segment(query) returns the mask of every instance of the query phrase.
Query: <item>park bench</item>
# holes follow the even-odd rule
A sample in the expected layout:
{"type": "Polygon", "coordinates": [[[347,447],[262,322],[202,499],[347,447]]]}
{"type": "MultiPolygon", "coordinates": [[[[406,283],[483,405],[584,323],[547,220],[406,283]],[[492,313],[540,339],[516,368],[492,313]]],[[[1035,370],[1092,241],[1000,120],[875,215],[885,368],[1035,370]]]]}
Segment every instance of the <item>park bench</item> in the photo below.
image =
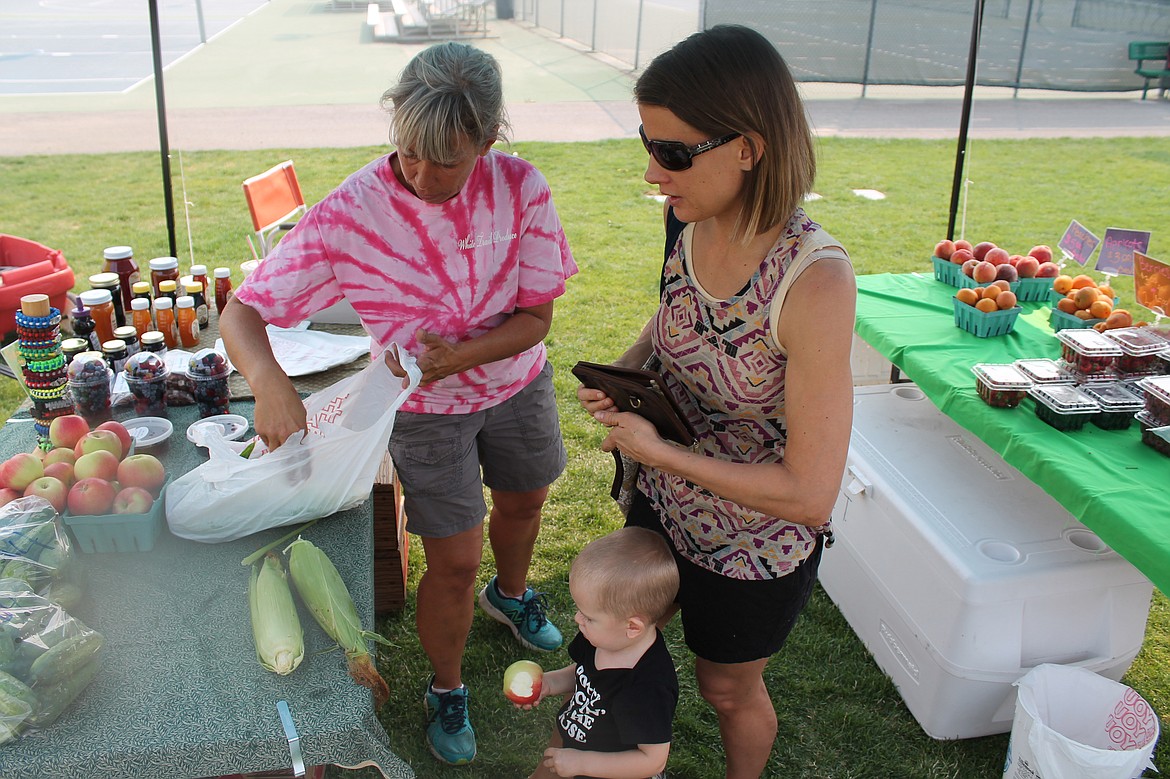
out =
{"type": "Polygon", "coordinates": [[[1144,78],[1142,100],[1146,99],[1148,88],[1152,79],[1159,79],[1159,97],[1163,96],[1170,84],[1170,42],[1152,42],[1134,41],[1129,43],[1128,52],[1128,60],[1137,62],[1135,73],[1144,78]],[[1148,60],[1154,63],[1148,66],[1144,63],[1148,60]]]}

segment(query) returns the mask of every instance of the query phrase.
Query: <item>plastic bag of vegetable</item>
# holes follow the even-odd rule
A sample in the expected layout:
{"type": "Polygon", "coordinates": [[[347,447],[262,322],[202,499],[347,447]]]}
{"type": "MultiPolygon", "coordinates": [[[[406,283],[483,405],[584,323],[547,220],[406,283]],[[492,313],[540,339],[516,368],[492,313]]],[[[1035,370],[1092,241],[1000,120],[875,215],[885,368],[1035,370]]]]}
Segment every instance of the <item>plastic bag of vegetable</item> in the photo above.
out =
{"type": "Polygon", "coordinates": [[[73,547],[51,504],[43,498],[32,496],[16,499],[0,507],[0,579],[21,579],[28,583],[35,592],[43,592],[55,582],[65,577],[75,557],[73,547]]]}
{"type": "Polygon", "coordinates": [[[100,653],[104,637],[43,596],[37,594],[24,579],[0,579],[0,745],[14,739],[25,729],[48,727],[69,707],[100,671],[100,653]]]}

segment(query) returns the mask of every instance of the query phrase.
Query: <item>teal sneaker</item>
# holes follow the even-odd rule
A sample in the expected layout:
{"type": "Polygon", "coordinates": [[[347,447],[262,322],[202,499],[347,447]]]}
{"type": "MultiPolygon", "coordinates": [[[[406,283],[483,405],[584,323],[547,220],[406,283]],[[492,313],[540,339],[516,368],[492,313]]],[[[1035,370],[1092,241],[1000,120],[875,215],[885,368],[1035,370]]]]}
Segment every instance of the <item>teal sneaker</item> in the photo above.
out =
{"type": "Polygon", "coordinates": [[[430,682],[424,697],[427,716],[426,738],[429,749],[437,759],[449,765],[462,765],[470,763],[476,756],[475,733],[469,721],[468,708],[469,694],[466,685],[446,693],[435,693],[430,682]]]}
{"type": "Polygon", "coordinates": [[[521,598],[510,598],[502,595],[497,586],[497,576],[493,578],[480,593],[478,599],[479,605],[490,616],[510,628],[517,639],[524,646],[535,651],[554,651],[562,645],[562,633],[546,618],[547,597],[529,587],[521,598]]]}

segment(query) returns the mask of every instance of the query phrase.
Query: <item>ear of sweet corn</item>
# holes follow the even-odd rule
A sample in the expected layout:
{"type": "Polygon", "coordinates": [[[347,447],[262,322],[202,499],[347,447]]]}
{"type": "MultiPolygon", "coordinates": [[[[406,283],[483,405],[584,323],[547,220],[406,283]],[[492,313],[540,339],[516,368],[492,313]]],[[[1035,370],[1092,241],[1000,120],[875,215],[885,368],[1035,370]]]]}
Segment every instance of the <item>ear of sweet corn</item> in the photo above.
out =
{"type": "Polygon", "coordinates": [[[253,566],[249,587],[249,601],[253,633],[258,660],[264,668],[280,675],[287,675],[298,667],[304,656],[303,633],[284,569],[277,554],[271,552],[266,555],[261,563],[253,566]]]}
{"type": "Polygon", "coordinates": [[[287,549],[290,577],[301,600],[328,635],[336,641],[346,654],[349,673],[354,680],[373,691],[376,706],[380,708],[389,697],[388,686],[376,669],[367,648],[367,638],[387,643],[380,635],[363,630],[351,596],[335,566],[325,553],[307,540],[298,538],[287,549]]]}

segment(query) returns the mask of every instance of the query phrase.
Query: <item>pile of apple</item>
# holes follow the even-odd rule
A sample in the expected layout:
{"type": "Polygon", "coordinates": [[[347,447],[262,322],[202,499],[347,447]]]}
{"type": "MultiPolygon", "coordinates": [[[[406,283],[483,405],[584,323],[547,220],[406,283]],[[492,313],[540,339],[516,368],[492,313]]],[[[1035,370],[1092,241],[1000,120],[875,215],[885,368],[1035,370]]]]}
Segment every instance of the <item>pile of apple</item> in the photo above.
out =
{"type": "Polygon", "coordinates": [[[958,290],[955,296],[959,301],[986,313],[1014,308],[1017,304],[1017,296],[1011,290],[1008,282],[1004,280],[997,280],[984,287],[968,288],[962,288],[958,290]]]}
{"type": "Polygon", "coordinates": [[[953,241],[945,239],[937,244],[934,250],[934,256],[960,266],[965,275],[981,285],[998,280],[1013,282],[1026,278],[1054,278],[1060,274],[1059,266],[1052,261],[1052,249],[1046,245],[1033,246],[1026,255],[1013,254],[991,242],[985,241],[974,245],[963,239],[953,241]]]}
{"type": "Polygon", "coordinates": [[[1066,314],[1075,316],[1080,319],[1094,322],[1093,327],[1099,331],[1130,327],[1135,324],[1131,313],[1124,309],[1114,309],[1114,301],[1115,294],[1112,287],[1104,284],[1098,285],[1092,277],[1086,274],[1080,274],[1075,276],[1060,275],[1054,281],[1053,290],[1066,296],[1056,301],[1055,307],[1066,314]]]}
{"type": "Polygon", "coordinates": [[[17,454],[0,464],[0,506],[22,496],[40,496],[49,502],[58,513],[69,512],[76,515],[141,514],[150,510],[166,483],[166,471],[161,461],[149,454],[129,454],[133,440],[125,426],[115,421],[104,422],[92,430],[86,420],[77,414],[54,418],[49,429],[50,449],[17,454]]]}

